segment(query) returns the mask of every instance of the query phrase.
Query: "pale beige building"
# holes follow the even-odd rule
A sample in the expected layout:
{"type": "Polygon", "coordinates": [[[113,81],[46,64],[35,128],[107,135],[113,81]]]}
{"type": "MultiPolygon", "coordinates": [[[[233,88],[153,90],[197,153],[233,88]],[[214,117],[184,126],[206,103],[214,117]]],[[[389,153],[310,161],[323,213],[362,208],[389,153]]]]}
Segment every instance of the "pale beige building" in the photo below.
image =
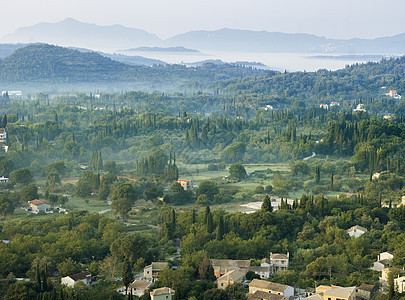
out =
{"type": "Polygon", "coordinates": [[[163,287],[153,290],[154,291],[150,292],[151,300],[173,300],[174,298],[175,292],[176,291],[168,287],[163,287]]]}
{"type": "Polygon", "coordinates": [[[253,295],[256,291],[260,291],[273,294],[280,295],[287,298],[294,296],[294,288],[290,286],[285,285],[257,279],[254,279],[250,282],[249,287],[249,293],[253,295]]]}
{"type": "Polygon", "coordinates": [[[151,265],[146,266],[144,269],[144,278],[147,279],[151,280],[159,277],[159,272],[166,268],[169,268],[169,263],[167,262],[152,262],[151,265]]]}
{"type": "Polygon", "coordinates": [[[332,287],[332,288],[325,291],[323,296],[323,300],[354,300],[356,296],[356,288],[355,286],[353,287],[332,287]]]}
{"type": "Polygon", "coordinates": [[[226,289],[227,286],[237,283],[242,283],[245,277],[246,274],[247,273],[236,270],[232,270],[226,273],[222,276],[217,279],[217,288],[220,289],[226,289]]]}

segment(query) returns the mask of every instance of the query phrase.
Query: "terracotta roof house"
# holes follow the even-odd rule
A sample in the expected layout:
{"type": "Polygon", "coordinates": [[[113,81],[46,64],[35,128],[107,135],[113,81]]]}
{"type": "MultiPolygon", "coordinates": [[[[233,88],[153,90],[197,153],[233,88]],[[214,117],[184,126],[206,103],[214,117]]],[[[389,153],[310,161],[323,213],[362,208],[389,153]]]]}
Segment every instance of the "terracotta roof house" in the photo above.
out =
{"type": "Polygon", "coordinates": [[[40,200],[36,199],[35,200],[29,201],[28,200],[29,205],[33,212],[37,213],[41,211],[48,211],[51,209],[51,205],[48,204],[40,200]]]}
{"type": "Polygon", "coordinates": [[[179,179],[176,181],[182,186],[184,190],[188,190],[193,188],[193,182],[191,180],[179,179]]]}
{"type": "Polygon", "coordinates": [[[69,287],[73,287],[76,283],[80,281],[87,285],[89,285],[91,282],[92,276],[91,278],[91,273],[87,271],[83,272],[74,274],[64,277],[61,278],[61,284],[69,287]]]}
{"type": "Polygon", "coordinates": [[[159,272],[166,268],[169,268],[169,263],[167,262],[152,262],[151,265],[146,266],[144,269],[144,278],[147,279],[151,279],[158,278],[159,276],[159,272]]]}

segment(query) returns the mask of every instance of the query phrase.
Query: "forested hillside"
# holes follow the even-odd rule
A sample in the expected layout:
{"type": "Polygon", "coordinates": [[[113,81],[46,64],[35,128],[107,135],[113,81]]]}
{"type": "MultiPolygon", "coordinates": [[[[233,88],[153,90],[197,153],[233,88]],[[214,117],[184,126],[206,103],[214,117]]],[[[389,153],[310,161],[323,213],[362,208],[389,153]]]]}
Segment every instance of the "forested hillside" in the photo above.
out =
{"type": "Polygon", "coordinates": [[[17,50],[11,55],[2,60],[0,66],[0,81],[5,82],[19,82],[60,83],[111,82],[144,82],[150,83],[169,82],[177,87],[182,83],[197,81],[206,82],[228,79],[235,77],[242,78],[248,76],[257,76],[264,75],[265,71],[226,64],[219,65],[209,64],[195,68],[189,68],[179,65],[173,65],[150,67],[129,65],[112,60],[93,52],[85,52],[44,44],[34,44],[17,50]]]}
{"type": "Polygon", "coordinates": [[[356,64],[337,71],[320,70],[316,72],[299,72],[287,73],[270,72],[264,77],[247,78],[243,80],[236,79],[232,79],[201,86],[200,88],[210,90],[215,89],[219,91],[223,94],[240,94],[243,90],[243,94],[248,94],[257,95],[258,98],[263,97],[267,100],[273,100],[275,103],[281,99],[299,99],[307,101],[319,101],[323,99],[343,99],[347,98],[356,99],[362,98],[363,99],[374,97],[380,93],[382,87],[396,89],[399,94],[405,92],[405,79],[403,75],[405,72],[405,56],[397,59],[384,60],[378,63],[356,64]]]}

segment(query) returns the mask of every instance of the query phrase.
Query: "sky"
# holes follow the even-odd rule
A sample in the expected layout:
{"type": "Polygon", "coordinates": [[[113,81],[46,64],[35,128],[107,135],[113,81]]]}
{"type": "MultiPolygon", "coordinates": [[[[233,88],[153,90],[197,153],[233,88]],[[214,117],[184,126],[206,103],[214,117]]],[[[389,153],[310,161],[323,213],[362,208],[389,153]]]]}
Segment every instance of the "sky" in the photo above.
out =
{"type": "Polygon", "coordinates": [[[40,22],[57,22],[69,17],[85,22],[106,25],[120,24],[129,27],[142,29],[155,34],[161,38],[167,38],[180,33],[195,30],[217,30],[225,27],[229,28],[276,32],[295,33],[309,33],[330,38],[336,38],[347,39],[356,37],[361,38],[374,38],[382,36],[389,36],[405,32],[405,0],[243,0],[87,0],[0,0],[0,6],[2,13],[0,19],[0,37],[13,32],[19,27],[33,25],[40,22]]]}

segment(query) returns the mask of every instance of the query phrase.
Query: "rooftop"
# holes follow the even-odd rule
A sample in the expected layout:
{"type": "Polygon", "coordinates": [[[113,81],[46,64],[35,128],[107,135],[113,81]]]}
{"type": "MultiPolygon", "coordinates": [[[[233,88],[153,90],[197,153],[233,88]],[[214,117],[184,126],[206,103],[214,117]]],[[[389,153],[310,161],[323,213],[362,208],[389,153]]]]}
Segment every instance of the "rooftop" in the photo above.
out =
{"type": "Polygon", "coordinates": [[[248,268],[250,265],[250,260],[237,260],[219,259],[210,259],[210,261],[213,266],[217,266],[225,268],[231,267],[236,268],[248,268]]]}
{"type": "Polygon", "coordinates": [[[136,280],[128,286],[131,288],[138,289],[145,289],[149,287],[149,286],[153,284],[153,283],[149,281],[136,280]]]}
{"type": "Polygon", "coordinates": [[[43,201],[36,199],[35,200],[29,201],[29,203],[37,206],[40,205],[45,204],[43,201]]]}
{"type": "Polygon", "coordinates": [[[247,298],[250,299],[257,299],[274,300],[280,300],[284,298],[283,296],[275,294],[263,292],[264,291],[256,291],[255,293],[251,294],[247,294],[247,298]]]}
{"type": "Polygon", "coordinates": [[[375,285],[371,285],[363,283],[359,286],[359,289],[371,292],[376,286],[375,285]]]}
{"type": "Polygon", "coordinates": [[[226,280],[230,279],[234,281],[241,281],[245,275],[245,273],[237,270],[233,270],[226,273],[222,276],[218,278],[218,281],[222,280],[226,280]]]}
{"type": "Polygon", "coordinates": [[[359,225],[356,225],[352,227],[347,230],[347,231],[351,231],[360,230],[366,232],[367,232],[367,229],[359,225]]]}
{"type": "Polygon", "coordinates": [[[273,259],[288,259],[289,257],[288,253],[286,256],[286,254],[278,253],[270,253],[270,258],[273,259]]]}
{"type": "Polygon", "coordinates": [[[146,266],[145,268],[153,267],[152,268],[152,270],[162,270],[166,268],[169,268],[169,263],[167,262],[152,262],[151,265],[146,266]]]}
{"type": "Polygon", "coordinates": [[[85,279],[91,276],[91,273],[87,271],[83,271],[85,272],[82,272],[67,276],[69,277],[75,281],[77,281],[85,279]]]}
{"type": "Polygon", "coordinates": [[[153,296],[169,294],[174,294],[175,292],[176,291],[168,287],[163,287],[161,288],[160,288],[153,290],[150,294],[153,296]]]}
{"type": "Polygon", "coordinates": [[[353,292],[356,288],[357,287],[342,287],[338,288],[335,288],[329,289],[324,292],[324,295],[331,296],[333,296],[341,298],[349,298],[353,292]]]}
{"type": "Polygon", "coordinates": [[[284,292],[285,290],[288,286],[286,285],[275,283],[263,280],[255,279],[253,279],[249,285],[249,287],[254,287],[267,289],[278,292],[284,292]]]}

